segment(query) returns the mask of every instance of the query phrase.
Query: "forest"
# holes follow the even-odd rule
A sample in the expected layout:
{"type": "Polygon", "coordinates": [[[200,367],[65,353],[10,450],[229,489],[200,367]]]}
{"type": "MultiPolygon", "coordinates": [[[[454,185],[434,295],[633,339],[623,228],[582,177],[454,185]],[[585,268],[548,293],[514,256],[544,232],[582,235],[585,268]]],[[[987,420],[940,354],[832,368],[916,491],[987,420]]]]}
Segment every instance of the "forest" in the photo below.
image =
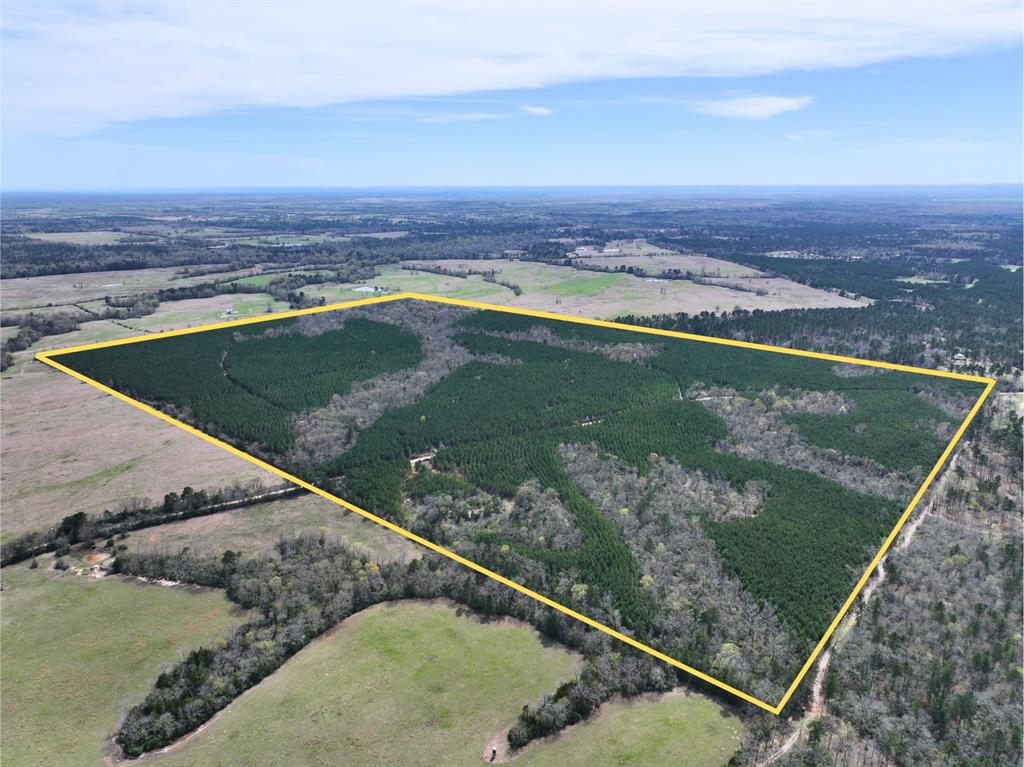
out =
{"type": "Polygon", "coordinates": [[[256,446],[272,453],[288,449],[294,438],[289,414],[326,403],[333,395],[345,393],[353,383],[415,364],[420,350],[417,338],[394,327],[355,318],[344,328],[313,338],[294,333],[294,322],[276,319],[270,325],[208,331],[132,345],[129,353],[123,345],[92,350],[74,356],[75,369],[109,386],[123,390],[144,401],[173,404],[176,411],[239,444],[256,446]]]}
{"type": "MultiPolygon", "coordinates": [[[[562,445],[592,445],[646,475],[663,460],[739,494],[759,488],[761,510],[748,516],[721,515],[698,503],[676,512],[691,516],[713,548],[724,577],[735,579],[755,601],[772,606],[798,652],[771,669],[720,671],[738,683],[754,683],[757,673],[780,676],[810,650],[845,599],[857,577],[899,515],[902,505],[814,472],[729,452],[730,429],[708,400],[755,398],[767,391],[799,403],[815,392],[823,402],[841,403],[838,411],[793,406],[781,415],[809,445],[915,478],[935,462],[956,419],[938,406],[981,393],[979,384],[890,371],[854,370],[825,361],[492,312],[445,314],[441,325],[410,325],[403,301],[296,321],[276,321],[67,355],[63,360],[76,370],[164,408],[329,489],[368,510],[443,543],[483,565],[666,651],[701,654],[684,660],[711,666],[719,646],[699,649],[664,630],[657,588],[643,575],[645,555],[629,541],[615,516],[586,494],[562,462],[562,445]],[[321,461],[291,449],[306,414],[318,412],[361,381],[365,385],[426,364],[423,348],[438,332],[460,351],[452,367],[407,404],[391,407],[357,430],[354,443],[321,461]],[[539,483],[574,526],[579,544],[562,549],[543,536],[524,536],[492,500],[454,512],[444,498],[516,499],[529,481],[539,483]],[[428,461],[413,472],[410,458],[428,461]]],[[[440,309],[425,303],[415,312],[423,318],[440,309]]]]}

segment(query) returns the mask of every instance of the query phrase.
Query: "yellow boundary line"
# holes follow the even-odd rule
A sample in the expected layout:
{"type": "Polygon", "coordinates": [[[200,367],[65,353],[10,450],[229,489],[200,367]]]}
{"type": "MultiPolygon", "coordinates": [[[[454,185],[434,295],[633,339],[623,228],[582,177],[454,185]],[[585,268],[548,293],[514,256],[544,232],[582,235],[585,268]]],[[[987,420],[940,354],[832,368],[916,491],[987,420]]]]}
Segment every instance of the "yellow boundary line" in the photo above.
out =
{"type": "Polygon", "coordinates": [[[410,540],[530,597],[777,716],[788,702],[867,582],[870,576],[933,481],[997,382],[990,378],[822,353],[591,319],[408,292],[397,294],[175,330],[36,353],[35,359],[46,364],[286,480],[403,536],[410,540]],[[137,400],[102,384],[56,361],[54,357],[90,350],[150,341],[157,339],[265,322],[398,300],[411,299],[630,331],[675,338],[881,368],[986,384],[985,388],[892,530],[861,576],[852,592],[779,702],[772,705],[665,654],[555,601],[367,511],[137,400]]]}

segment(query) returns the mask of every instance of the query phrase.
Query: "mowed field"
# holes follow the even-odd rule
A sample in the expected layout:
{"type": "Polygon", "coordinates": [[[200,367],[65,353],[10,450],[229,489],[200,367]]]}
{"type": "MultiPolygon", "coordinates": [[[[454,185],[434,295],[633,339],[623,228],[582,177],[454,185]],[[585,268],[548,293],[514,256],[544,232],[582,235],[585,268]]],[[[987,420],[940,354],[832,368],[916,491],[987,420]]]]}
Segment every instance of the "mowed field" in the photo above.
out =
{"type": "Polygon", "coordinates": [[[422,549],[406,538],[314,494],[304,494],[257,504],[247,507],[172,523],[133,532],[124,542],[131,549],[164,549],[175,552],[186,546],[195,551],[219,553],[229,549],[250,554],[271,552],[282,535],[303,531],[322,530],[368,549],[368,557],[406,562],[421,555],[422,549]]]}
{"type": "Polygon", "coordinates": [[[152,685],[163,666],[174,662],[189,650],[228,635],[244,618],[220,591],[161,587],[113,577],[100,580],[39,569],[31,570],[24,564],[3,569],[2,617],[3,719],[0,742],[5,767],[98,767],[105,763],[104,756],[122,710],[141,699],[152,685]]]}
{"type": "MultiPolygon", "coordinates": [[[[234,702],[209,726],[167,754],[146,760],[161,766],[203,764],[212,767],[254,767],[267,764],[421,767],[480,765],[488,743],[513,722],[520,708],[574,675],[577,659],[562,649],[543,646],[532,628],[507,620],[485,623],[444,603],[404,602],[374,607],[351,618],[303,650],[282,669],[234,702]]],[[[720,765],[736,750],[741,727],[737,719],[725,718],[717,706],[704,698],[672,696],[661,702],[609,706],[589,727],[578,728],[552,743],[536,744],[522,760],[527,765],[659,764],[720,765]],[[686,762],[665,761],[686,754],[686,762]]]]}

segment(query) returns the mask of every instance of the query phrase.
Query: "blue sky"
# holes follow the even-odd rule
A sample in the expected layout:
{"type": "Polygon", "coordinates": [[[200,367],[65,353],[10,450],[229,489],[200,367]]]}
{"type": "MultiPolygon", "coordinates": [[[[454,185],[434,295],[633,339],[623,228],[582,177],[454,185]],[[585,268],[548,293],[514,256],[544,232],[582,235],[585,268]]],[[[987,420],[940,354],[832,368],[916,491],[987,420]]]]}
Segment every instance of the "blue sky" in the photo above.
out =
{"type": "Polygon", "coordinates": [[[571,5],[554,18],[464,17],[459,6],[406,6],[415,18],[384,36],[385,20],[363,5],[356,20],[345,6],[331,6],[348,38],[316,31],[315,18],[257,18],[244,38],[223,37],[217,16],[179,15],[175,9],[103,3],[62,7],[44,13],[18,3],[4,18],[3,188],[7,190],[361,186],[645,185],[1021,183],[1022,90],[1019,9],[1013,4],[966,5],[940,20],[920,18],[921,3],[895,15],[822,18],[797,6],[774,4],[779,13],[739,26],[709,5],[661,19],[659,6],[648,6],[623,29],[614,14],[597,21],[580,40],[560,33],[558,24],[573,24],[571,5]],[[491,42],[483,32],[546,21],[547,36],[507,30],[522,42],[491,42]]]}

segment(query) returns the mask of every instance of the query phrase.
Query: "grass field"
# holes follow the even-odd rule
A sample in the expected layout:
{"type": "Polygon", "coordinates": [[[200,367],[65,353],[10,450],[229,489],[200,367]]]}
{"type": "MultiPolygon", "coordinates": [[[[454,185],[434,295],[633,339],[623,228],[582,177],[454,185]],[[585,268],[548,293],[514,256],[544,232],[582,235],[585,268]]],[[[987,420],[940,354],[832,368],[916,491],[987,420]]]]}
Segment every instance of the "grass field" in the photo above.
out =
{"type": "Polygon", "coordinates": [[[222,593],[152,586],[115,578],[99,580],[18,566],[4,568],[2,604],[3,725],[1,738],[4,767],[92,767],[104,764],[104,751],[122,708],[144,697],[164,664],[172,663],[188,649],[227,635],[242,620],[222,593]]]}
{"type": "Polygon", "coordinates": [[[725,765],[739,747],[744,729],[743,722],[703,696],[678,693],[663,696],[659,699],[605,704],[595,717],[565,732],[555,740],[530,747],[516,763],[522,767],[590,767],[595,764],[610,767],[645,767],[649,765],[677,765],[689,767],[717,767],[725,765]]]}
{"type": "Polygon", "coordinates": [[[492,737],[513,722],[521,707],[575,674],[576,658],[563,649],[544,647],[533,629],[508,621],[483,623],[442,603],[407,602],[374,607],[351,618],[292,658],[282,669],[234,702],[206,729],[171,753],[151,760],[155,765],[205,765],[209,767],[261,767],[265,765],[428,766],[480,765],[482,752],[492,737]]]}
{"type": "Polygon", "coordinates": [[[396,266],[379,268],[379,274],[371,280],[356,283],[313,285],[302,288],[306,293],[315,297],[323,297],[330,303],[357,299],[365,297],[354,288],[373,286],[385,287],[395,292],[411,291],[471,300],[477,300],[499,303],[508,303],[515,293],[505,287],[484,281],[478,276],[460,278],[426,272],[406,270],[396,266]]]}
{"type": "Polygon", "coordinates": [[[193,326],[249,317],[275,312],[286,311],[289,307],[288,303],[276,300],[267,293],[245,293],[243,294],[224,294],[208,298],[190,299],[162,303],[153,314],[141,318],[125,320],[124,324],[136,329],[140,332],[158,332],[183,327],[193,326]]]}
{"type": "Polygon", "coordinates": [[[605,291],[622,287],[628,276],[623,274],[601,274],[580,272],[578,276],[573,276],[542,288],[543,292],[551,295],[572,296],[595,296],[605,291]]]}
{"type": "Polygon", "coordinates": [[[283,534],[305,530],[325,529],[351,542],[369,548],[375,557],[405,561],[419,556],[422,550],[403,537],[361,517],[319,496],[305,494],[234,510],[146,529],[132,533],[126,542],[132,550],[159,547],[174,551],[186,546],[198,551],[222,552],[227,549],[249,553],[269,551],[283,534]]]}

